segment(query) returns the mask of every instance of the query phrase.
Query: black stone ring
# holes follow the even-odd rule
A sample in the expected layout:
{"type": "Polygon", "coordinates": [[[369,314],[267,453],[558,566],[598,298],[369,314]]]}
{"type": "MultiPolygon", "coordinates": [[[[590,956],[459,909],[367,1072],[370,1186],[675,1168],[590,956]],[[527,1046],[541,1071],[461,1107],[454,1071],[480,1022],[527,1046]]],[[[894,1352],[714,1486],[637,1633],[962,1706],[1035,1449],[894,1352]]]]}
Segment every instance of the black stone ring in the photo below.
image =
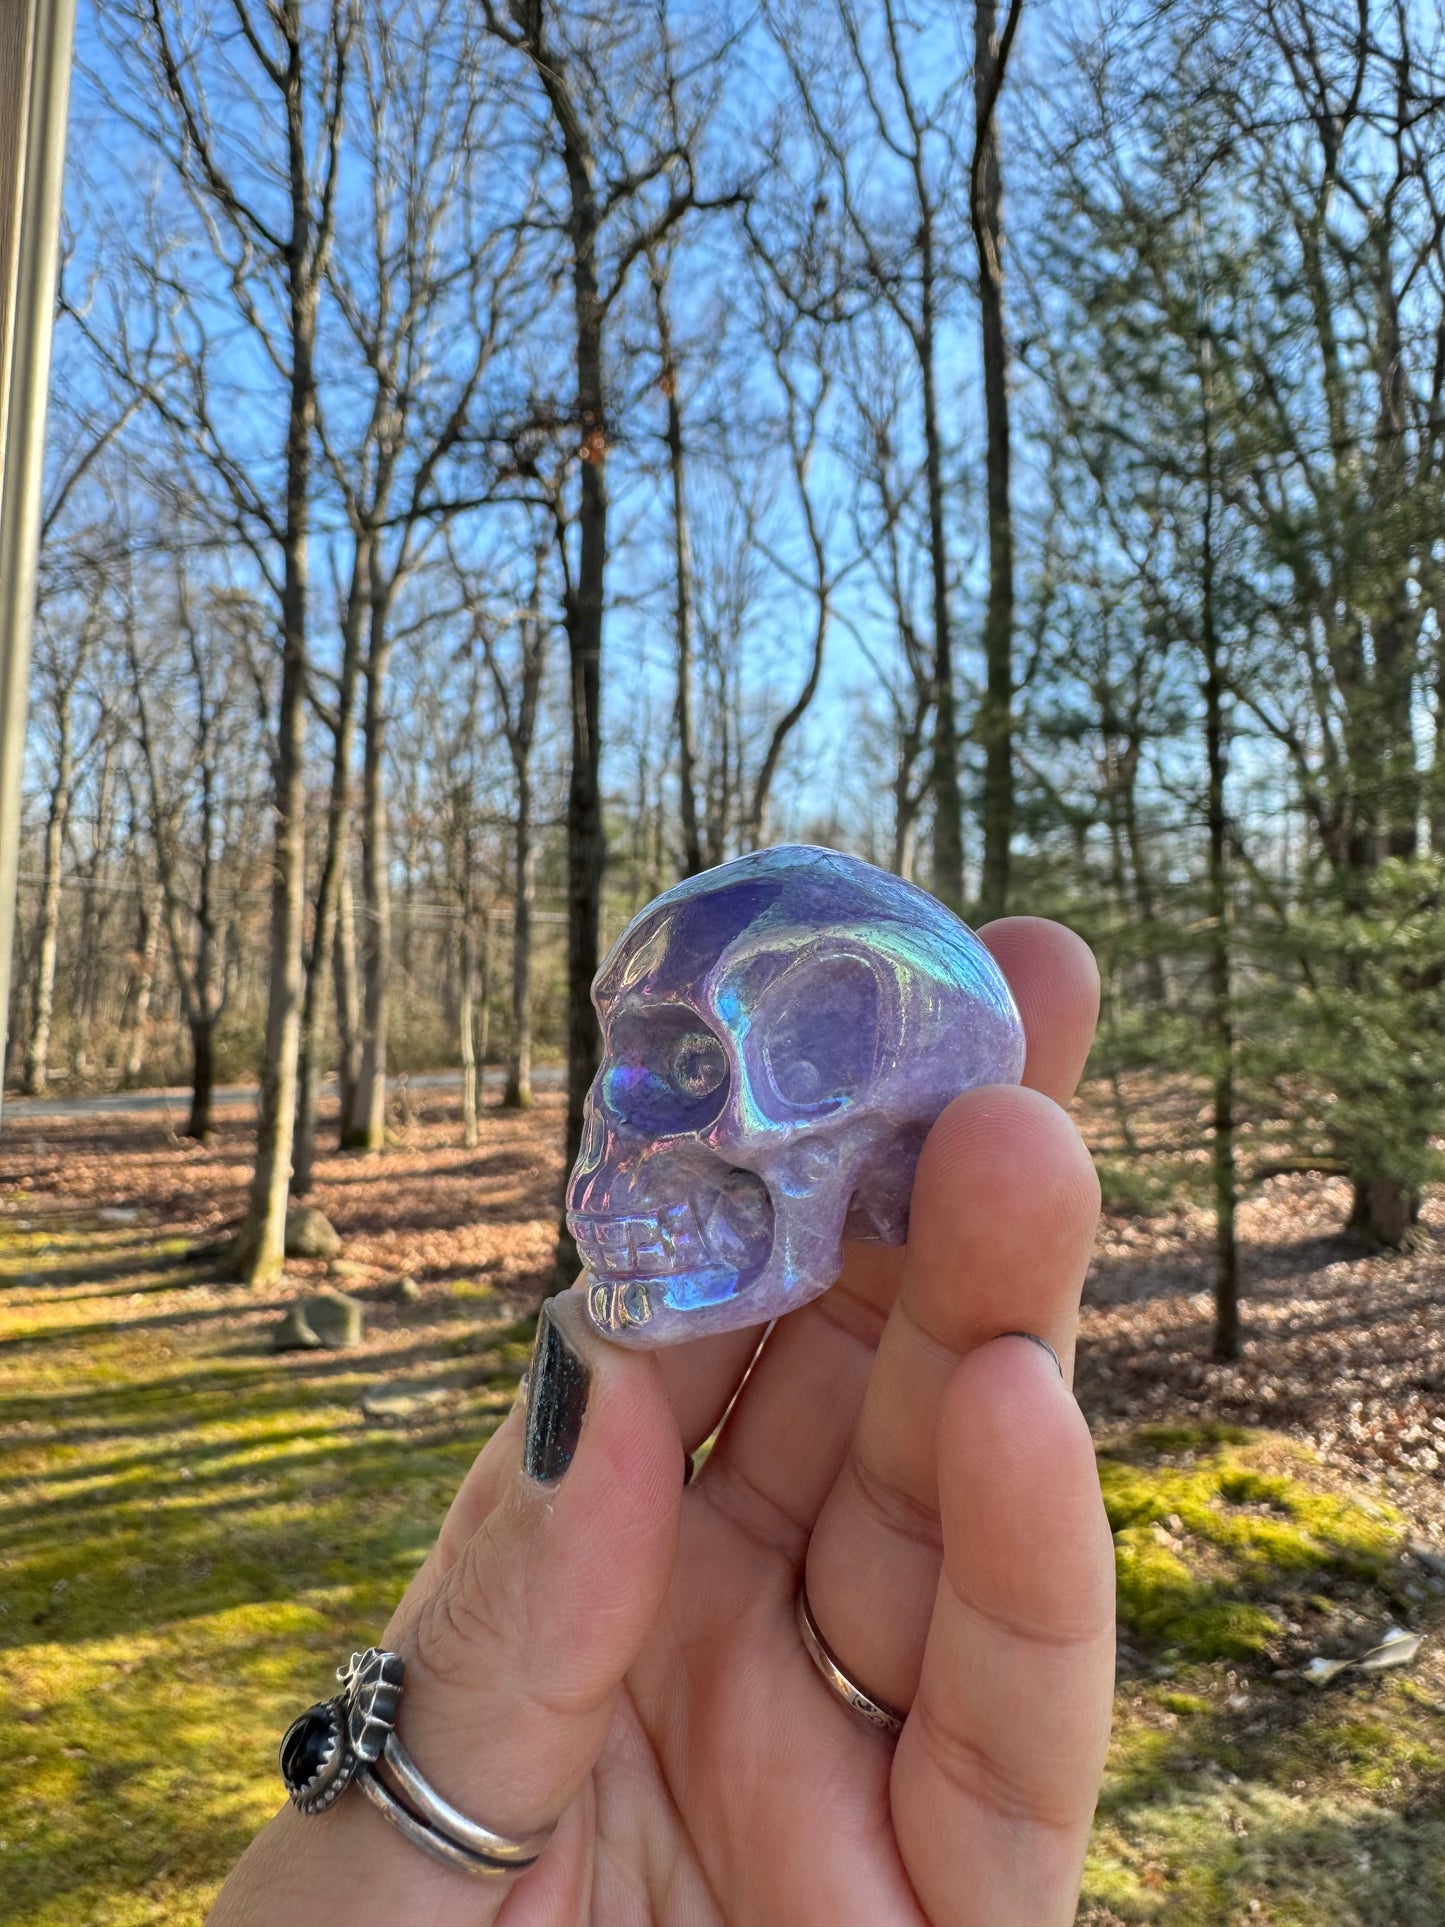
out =
{"type": "Polygon", "coordinates": [[[375,1806],[405,1837],[437,1858],[478,1876],[519,1873],[536,1859],[552,1836],[553,1825],[524,1837],[500,1835],[461,1814],[424,1779],[394,1731],[405,1671],[401,1655],[370,1647],[336,1672],[343,1690],[333,1699],[316,1703],[290,1725],[280,1745],[279,1765],[291,1802],[306,1816],[325,1812],[355,1779],[375,1806]],[[397,1785],[388,1786],[378,1769],[384,1763],[397,1785]]]}

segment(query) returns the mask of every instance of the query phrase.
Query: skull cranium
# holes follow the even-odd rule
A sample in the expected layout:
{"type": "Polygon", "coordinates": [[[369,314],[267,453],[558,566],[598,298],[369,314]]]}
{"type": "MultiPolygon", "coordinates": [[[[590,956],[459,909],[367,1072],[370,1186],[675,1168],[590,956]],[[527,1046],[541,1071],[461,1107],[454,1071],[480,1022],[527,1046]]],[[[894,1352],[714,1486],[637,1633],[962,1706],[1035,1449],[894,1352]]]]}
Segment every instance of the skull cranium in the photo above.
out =
{"type": "Polygon", "coordinates": [[[743,857],[674,887],[633,919],[602,966],[592,992],[604,1032],[604,1058],[588,1098],[584,1130],[567,1197],[568,1223],[586,1267],[591,1318],[621,1343],[660,1344],[765,1321],[809,1301],[837,1279],[844,1236],[902,1243],[916,1161],[927,1130],[952,1097],[977,1085],[1018,1082],[1024,1058],[1023,1028],[1004,978],[986,949],[958,919],[926,893],[864,862],[823,849],[794,844],[743,857]]]}

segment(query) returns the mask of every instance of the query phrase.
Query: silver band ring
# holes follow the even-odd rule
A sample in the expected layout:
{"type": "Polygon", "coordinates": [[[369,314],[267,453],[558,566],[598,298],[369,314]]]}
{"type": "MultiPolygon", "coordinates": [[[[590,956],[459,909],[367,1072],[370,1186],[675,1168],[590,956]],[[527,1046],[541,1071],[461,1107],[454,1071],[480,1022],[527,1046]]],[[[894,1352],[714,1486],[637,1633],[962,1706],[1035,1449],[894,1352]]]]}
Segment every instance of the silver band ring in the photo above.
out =
{"type": "Polygon", "coordinates": [[[356,1774],[356,1783],[375,1807],[405,1838],[431,1856],[475,1877],[508,1876],[519,1872],[534,1863],[535,1854],[525,1859],[501,1859],[475,1852],[417,1816],[385,1786],[373,1766],[356,1774]]]}
{"type": "Polygon", "coordinates": [[[381,1758],[416,1814],[437,1832],[499,1869],[519,1870],[533,1863],[547,1845],[555,1829],[555,1824],[522,1837],[498,1834],[460,1812],[433,1788],[423,1777],[395,1730],[387,1735],[381,1758]]]}
{"type": "Polygon", "coordinates": [[[906,1716],[872,1698],[845,1672],[818,1627],[807,1597],[805,1582],[800,1582],[797,1595],[797,1617],[802,1643],[823,1679],[850,1707],[876,1728],[893,1736],[901,1732],[906,1716]]]}

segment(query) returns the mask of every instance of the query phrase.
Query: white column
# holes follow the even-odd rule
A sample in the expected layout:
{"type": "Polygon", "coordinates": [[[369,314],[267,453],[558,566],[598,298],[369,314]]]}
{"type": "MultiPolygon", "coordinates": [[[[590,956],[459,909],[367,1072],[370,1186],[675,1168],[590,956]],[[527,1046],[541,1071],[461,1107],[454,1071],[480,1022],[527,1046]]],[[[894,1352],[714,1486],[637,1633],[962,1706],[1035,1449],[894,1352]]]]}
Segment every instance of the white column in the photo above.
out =
{"type": "Polygon", "coordinates": [[[55,294],[65,134],[76,0],[0,0],[0,1067],[5,1056],[18,859],[19,823],[52,324],[55,294]]]}

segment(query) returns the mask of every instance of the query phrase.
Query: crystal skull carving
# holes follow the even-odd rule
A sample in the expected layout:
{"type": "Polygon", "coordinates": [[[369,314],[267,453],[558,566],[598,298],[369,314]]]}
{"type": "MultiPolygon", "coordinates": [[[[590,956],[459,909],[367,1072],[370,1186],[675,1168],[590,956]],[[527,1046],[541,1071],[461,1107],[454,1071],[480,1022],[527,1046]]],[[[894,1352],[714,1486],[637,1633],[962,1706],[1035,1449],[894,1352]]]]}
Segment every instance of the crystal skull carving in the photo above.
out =
{"type": "Polygon", "coordinates": [[[567,1190],[567,1220],[585,1267],[588,1310],[596,1326],[621,1343],[654,1346],[768,1321],[816,1297],[839,1276],[844,1238],[903,1243],[914,1171],[926,1131],[955,1095],[979,1085],[1018,1082],[1024,1059],[1023,1029],[1007,983],[987,950],[962,922],[925,892],[858,859],[800,844],[762,850],[685,881],[655,900],[629,924],[599,971],[592,992],[604,1035],[604,1058],[588,1097],[582,1142],[567,1190]]]}

